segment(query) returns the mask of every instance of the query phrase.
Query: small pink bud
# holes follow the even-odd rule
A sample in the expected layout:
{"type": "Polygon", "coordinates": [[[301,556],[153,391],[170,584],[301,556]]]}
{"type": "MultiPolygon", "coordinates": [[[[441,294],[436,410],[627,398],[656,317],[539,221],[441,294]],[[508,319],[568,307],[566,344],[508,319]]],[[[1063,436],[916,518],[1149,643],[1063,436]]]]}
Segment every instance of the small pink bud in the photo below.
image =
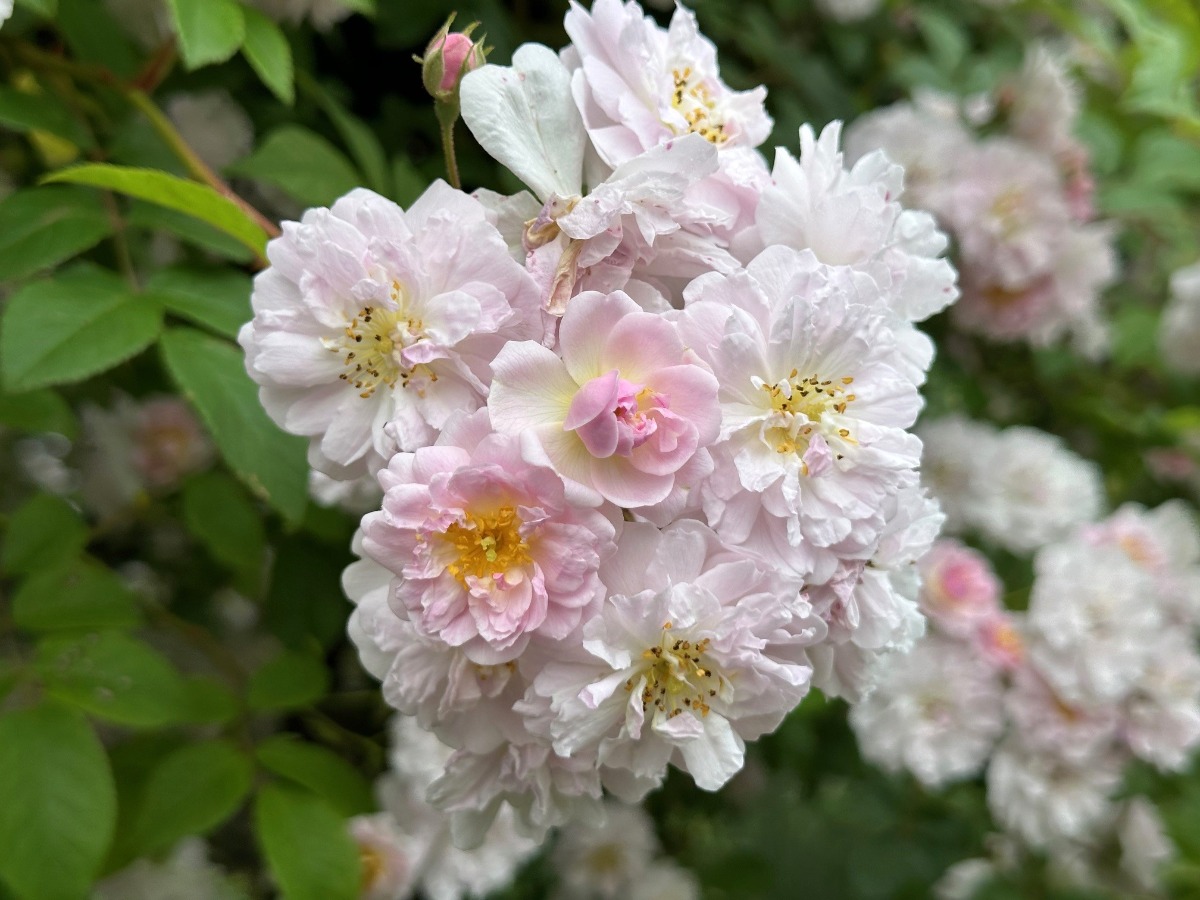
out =
{"type": "Polygon", "coordinates": [[[470,37],[461,32],[451,32],[434,48],[442,50],[443,73],[440,85],[442,91],[453,91],[461,75],[478,67],[479,61],[472,52],[475,46],[470,37]]]}

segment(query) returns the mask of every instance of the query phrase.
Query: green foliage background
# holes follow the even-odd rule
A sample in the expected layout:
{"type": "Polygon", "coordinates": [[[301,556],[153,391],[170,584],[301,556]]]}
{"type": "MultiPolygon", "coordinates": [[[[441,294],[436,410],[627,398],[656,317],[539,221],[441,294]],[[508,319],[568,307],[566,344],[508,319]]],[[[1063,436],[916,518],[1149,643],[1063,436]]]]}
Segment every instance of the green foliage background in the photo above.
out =
{"type": "MultiPolygon", "coordinates": [[[[278,26],[236,0],[170,0],[180,41],[142,52],[98,0],[23,0],[0,36],[0,166],[15,188],[0,204],[0,449],[3,546],[0,550],[0,898],[82,898],[95,879],[198,833],[251,896],[338,898],[356,896],[360,871],[343,819],[372,807],[370,780],[384,768],[386,708],[343,635],[349,608],[338,585],[355,522],[308,501],[303,441],[283,434],[263,414],[233,338],[249,312],[250,279],[270,225],[213,186],[227,181],[240,195],[271,199],[276,212],[326,204],[358,184],[406,204],[443,173],[436,120],[412,59],[452,8],[440,0],[356,0],[362,12],[327,34],[278,26]],[[83,403],[108,404],[115,389],[137,397],[165,391],[184,395],[213,435],[222,461],[169,492],[147,495],[116,519],[98,521],[14,476],[13,445],[25,435],[53,432],[77,439],[83,403]],[[253,151],[211,179],[160,110],[162,96],[211,87],[227,89],[249,111],[258,135],[253,151]],[[273,654],[252,666],[233,648],[213,598],[231,587],[253,601],[273,654]],[[171,587],[166,600],[131,591],[113,567],[141,559],[171,587]],[[150,239],[163,232],[183,243],[183,260],[156,267],[150,239]]],[[[1100,183],[1100,211],[1120,224],[1124,277],[1107,298],[1116,338],[1112,359],[1094,365],[1062,349],[999,348],[951,333],[944,320],[930,323],[940,354],[925,392],[931,414],[954,413],[1052,430],[1104,467],[1111,502],[1161,503],[1176,490],[1148,475],[1142,455],[1154,447],[1199,452],[1200,402],[1196,385],[1169,376],[1157,358],[1155,336],[1169,272],[1200,257],[1200,102],[1200,13],[1189,0],[1027,0],[998,10],[963,0],[888,0],[888,13],[851,26],[822,19],[807,0],[696,0],[702,30],[719,44],[724,77],[736,87],[767,84],[777,143],[794,148],[799,124],[849,118],[928,86],[963,94],[987,89],[1016,67],[1033,39],[1068,35],[1086,45],[1100,77],[1087,80],[1083,131],[1100,183]]],[[[990,823],[979,783],[929,795],[909,779],[884,776],[860,762],[841,705],[813,697],[751,753],[747,771],[719,795],[706,795],[678,776],[649,801],[667,850],[698,874],[708,897],[923,898],[951,862],[981,854],[990,823]]],[[[1167,779],[1139,770],[1129,783],[1158,800],[1181,852],[1168,880],[1176,896],[1200,896],[1200,775],[1167,779]]],[[[458,21],[480,20],[500,63],[524,40],[561,46],[563,2],[462,2],[458,21]]],[[[1085,897],[1052,887],[1036,862],[984,894],[989,898],[1085,897]]],[[[518,189],[459,129],[464,186],[518,189]]],[[[533,899],[550,893],[554,876],[544,857],[531,864],[504,897],[533,899]]],[[[995,555],[1017,609],[1032,578],[1027,561],[995,555]]]]}

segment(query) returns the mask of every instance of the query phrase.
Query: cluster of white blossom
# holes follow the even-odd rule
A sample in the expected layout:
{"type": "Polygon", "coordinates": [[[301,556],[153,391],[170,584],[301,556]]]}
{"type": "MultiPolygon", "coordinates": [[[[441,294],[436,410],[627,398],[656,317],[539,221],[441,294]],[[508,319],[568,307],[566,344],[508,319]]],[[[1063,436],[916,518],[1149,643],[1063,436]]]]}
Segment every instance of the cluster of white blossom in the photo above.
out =
{"type": "Polygon", "coordinates": [[[1196,352],[1200,344],[1200,261],[1174,272],[1170,280],[1170,298],[1160,320],[1159,345],[1164,360],[1171,369],[1180,375],[1191,376],[1200,376],[1200,353],[1196,352]]]}
{"type": "MultiPolygon", "coordinates": [[[[1047,854],[1064,877],[1079,883],[1127,879],[1131,890],[1154,890],[1159,865],[1168,853],[1154,807],[1142,797],[1120,803],[1114,799],[1127,763],[1135,757],[1164,771],[1184,771],[1200,741],[1200,533],[1186,505],[1174,500],[1151,511],[1130,503],[1103,521],[1082,525],[1066,538],[1043,547],[1035,558],[1035,576],[1027,612],[1008,612],[1000,602],[1001,586],[985,556],[953,540],[941,540],[922,562],[921,606],[932,627],[909,655],[892,660],[879,688],[850,714],[864,756],[890,770],[907,770],[932,787],[978,775],[986,767],[988,801],[995,821],[1019,844],[1047,854]],[[1105,851],[1115,840],[1123,850],[1119,877],[1106,869],[1105,851]]],[[[1006,865],[1000,858],[961,865],[946,882],[945,896],[971,896],[967,888],[1006,865]]]]}
{"type": "Polygon", "coordinates": [[[950,416],[923,422],[918,430],[923,442],[922,479],[941,506],[947,533],[975,532],[992,544],[1022,555],[1066,536],[1078,525],[1096,520],[1105,505],[1101,468],[1070,450],[1060,438],[1033,428],[1021,426],[999,429],[988,423],[950,416]]]}
{"type": "Polygon", "coordinates": [[[931,211],[954,238],[963,291],[953,315],[960,326],[1000,341],[1024,340],[1041,346],[1070,333],[1084,355],[1098,356],[1107,345],[1107,329],[1098,310],[1100,293],[1115,279],[1117,265],[1111,225],[1094,221],[1088,152],[1072,133],[1079,115],[1079,91],[1059,61],[1043,47],[1029,52],[1022,70],[991,93],[962,100],[933,92],[918,93],[913,102],[905,102],[862,116],[847,133],[847,151],[851,158],[882,148],[905,168],[908,199],[913,206],[931,211]]]}
{"type": "Polygon", "coordinates": [[[239,335],[263,405],[283,429],[310,438],[310,462],[328,478],[355,484],[377,478],[383,507],[364,516],[344,585],[355,605],[349,632],[389,704],[454,750],[431,778],[424,798],[450,816],[459,846],[483,843],[498,813],[535,838],[582,815],[602,815],[604,791],[636,803],[677,765],[706,790],[718,789],[742,767],[746,743],[775,728],[813,686],[855,700],[873,686],[880,661],[922,634],[915,564],[935,539],[942,516],[917,482],[921,443],[911,431],[934,347],[913,324],[943,309],[958,295],[933,216],[900,208],[903,170],[878,152],[847,168],[839,150],[840,124],[800,132],[799,157],[779,149],[772,170],[756,149],[771,132],[762,89],[734,92],[719,78],[715,50],[683,8],[663,30],[633,2],[600,0],[566,14],[567,49],[522,45],[509,66],[485,65],[464,75],[459,95],[463,119],[483,148],[530,188],[514,196],[460,192],[438,181],[406,210],[362,188],[285,226],[254,286],[254,318],[239,335]]]}

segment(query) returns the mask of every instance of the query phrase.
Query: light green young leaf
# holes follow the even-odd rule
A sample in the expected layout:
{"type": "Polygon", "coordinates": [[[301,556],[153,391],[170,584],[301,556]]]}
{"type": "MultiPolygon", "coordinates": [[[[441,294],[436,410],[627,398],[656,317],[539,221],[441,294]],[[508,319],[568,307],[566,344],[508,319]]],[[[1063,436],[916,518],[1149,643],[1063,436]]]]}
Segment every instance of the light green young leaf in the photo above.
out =
{"type": "Polygon", "coordinates": [[[255,252],[261,254],[266,244],[266,234],[237,204],[208,186],[157,170],[101,164],[84,164],[53,173],[45,178],[45,182],[68,182],[109,189],[186,213],[209,224],[230,235],[255,252]]]}
{"type": "Polygon", "coordinates": [[[240,241],[207,223],[182,212],[142,201],[132,200],[125,217],[125,223],[129,229],[144,229],[148,232],[166,231],[185,243],[204,251],[240,264],[249,264],[254,258],[254,252],[240,241]]]}
{"type": "Polygon", "coordinates": [[[206,833],[222,823],[237,811],[251,787],[253,767],[248,757],[227,741],[213,740],[184,746],[159,762],[150,774],[133,817],[130,840],[140,855],[167,849],[183,837],[206,833]]]}
{"type": "Polygon", "coordinates": [[[298,708],[309,705],[324,696],[328,689],[329,673],[322,660],[312,655],[297,651],[286,650],[253,673],[250,677],[247,698],[250,708],[260,710],[277,710],[298,708]]]}
{"type": "Polygon", "coordinates": [[[345,156],[322,137],[299,126],[285,125],[272,132],[252,155],[230,167],[230,171],[240,175],[261,180],[279,187],[295,199],[309,206],[325,206],[360,184],[358,175],[345,156]]]}
{"type": "Polygon", "coordinates": [[[284,104],[291,105],[294,101],[294,73],[291,47],[279,26],[257,10],[245,6],[243,10],[245,21],[245,38],[242,53],[263,82],[284,104]]]}
{"type": "Polygon", "coordinates": [[[161,330],[162,311],[155,302],[133,294],[125,282],[112,273],[90,266],[80,266],[55,278],[30,284],[12,296],[0,317],[0,369],[6,390],[16,392],[83,380],[129,359],[153,342],[161,330]]]}
{"type": "Polygon", "coordinates": [[[50,570],[77,556],[88,543],[88,530],[78,514],[65,500],[50,494],[38,493],[16,510],[8,521],[3,544],[0,548],[0,569],[7,574],[22,574],[50,570]]]}
{"type": "Polygon", "coordinates": [[[18,627],[26,631],[47,633],[129,628],[139,624],[141,617],[136,596],[111,570],[90,559],[84,558],[35,572],[22,583],[13,600],[13,618],[18,627]]]}
{"type": "Polygon", "coordinates": [[[359,896],[360,866],[357,850],[346,829],[344,817],[317,796],[302,790],[270,783],[259,792],[254,813],[255,831],[270,869],[286,900],[354,900],[359,896]]]}
{"type": "Polygon", "coordinates": [[[306,443],[303,439],[284,433],[269,419],[259,403],[257,387],[246,374],[240,349],[191,328],[174,328],[165,333],[160,344],[165,363],[173,378],[199,412],[226,461],[256,495],[267,501],[291,523],[299,524],[307,504],[307,480],[306,443]]]}
{"type": "Polygon", "coordinates": [[[48,694],[80,708],[89,714],[128,726],[156,728],[177,723],[185,719],[187,695],[184,680],[163,656],[144,643],[121,633],[105,631],[78,638],[48,638],[39,645],[36,666],[48,694]]]}
{"type": "Polygon", "coordinates": [[[57,0],[17,0],[17,5],[25,7],[47,18],[51,18],[57,13],[57,0]]]}
{"type": "Polygon", "coordinates": [[[219,472],[209,472],[190,479],[184,487],[183,496],[184,520],[190,533],[203,543],[217,560],[236,571],[254,575],[261,565],[265,540],[262,520],[258,510],[238,482],[219,472]]]}
{"type": "Polygon", "coordinates": [[[249,300],[252,286],[250,277],[239,271],[228,269],[167,268],[156,271],[146,282],[146,292],[171,313],[205,326],[222,335],[235,339],[241,326],[253,316],[249,300]]]}
{"type": "Polygon", "coordinates": [[[340,813],[348,817],[372,811],[375,805],[370,784],[356,768],[325,747],[300,740],[288,735],[279,734],[266,739],[255,751],[260,764],[275,774],[299,784],[321,797],[340,813]]]}
{"type": "Polygon", "coordinates": [[[99,195],[70,187],[42,187],[16,191],[0,202],[0,281],[16,280],[54,266],[91,248],[111,232],[113,225],[99,195]]]}
{"type": "Polygon", "coordinates": [[[19,896],[41,900],[75,900],[86,895],[112,838],[116,817],[116,791],[104,749],[82,716],[50,704],[0,715],[0,860],[0,880],[19,896]]]}
{"type": "Polygon", "coordinates": [[[0,123],[16,131],[23,132],[34,130],[46,131],[85,149],[94,144],[87,130],[68,108],[51,94],[28,94],[9,87],[0,87],[0,123]]]}
{"type": "Polygon", "coordinates": [[[233,56],[244,40],[246,31],[243,9],[235,0],[167,0],[174,19],[184,62],[189,71],[210,64],[223,62],[233,56]]]}

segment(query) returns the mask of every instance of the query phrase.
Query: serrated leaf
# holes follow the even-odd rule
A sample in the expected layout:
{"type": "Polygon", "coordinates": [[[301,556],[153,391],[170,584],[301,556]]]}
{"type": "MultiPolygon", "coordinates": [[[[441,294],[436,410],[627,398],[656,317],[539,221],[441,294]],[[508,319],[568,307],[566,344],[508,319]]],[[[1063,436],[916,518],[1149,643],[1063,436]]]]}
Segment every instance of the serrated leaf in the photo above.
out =
{"type": "Polygon", "coordinates": [[[54,278],[30,284],[11,297],[0,320],[0,366],[6,390],[15,392],[79,381],[104,371],[132,357],[153,342],[161,330],[162,311],[156,304],[134,294],[124,281],[112,273],[89,266],[76,268],[54,278]]]}
{"type": "Polygon", "coordinates": [[[218,561],[237,571],[253,574],[258,570],[262,561],[265,537],[260,514],[243,489],[236,481],[219,472],[211,472],[189,479],[183,490],[183,506],[184,520],[190,533],[203,543],[218,561]]]}
{"type": "Polygon", "coordinates": [[[267,501],[290,522],[297,524],[302,519],[307,501],[308,469],[304,439],[284,433],[269,419],[259,403],[257,387],[246,373],[240,349],[194,329],[177,328],[167,330],[160,343],[164,361],[173,378],[199,412],[224,458],[254,493],[267,501]]]}
{"type": "Polygon", "coordinates": [[[233,0],[167,0],[174,20],[184,62],[189,71],[209,64],[223,62],[234,55],[245,39],[246,29],[243,8],[233,0]]]}
{"type": "Polygon", "coordinates": [[[179,211],[133,199],[125,217],[126,226],[131,229],[145,229],[152,232],[165,231],[182,241],[205,252],[216,255],[236,263],[246,264],[254,260],[255,254],[245,244],[226,233],[200,220],[179,211]]]}
{"type": "Polygon", "coordinates": [[[117,723],[134,727],[160,727],[183,721],[187,697],[183,679],[163,656],[144,643],[121,633],[106,631],[79,638],[55,638],[44,640],[38,649],[36,666],[48,693],[91,714],[117,723]]]}
{"type": "Polygon", "coordinates": [[[16,510],[8,521],[3,546],[0,550],[0,569],[8,574],[19,574],[50,570],[77,556],[88,542],[88,530],[78,514],[67,502],[53,495],[40,492],[16,510]]]}
{"type": "Polygon", "coordinates": [[[342,815],[348,817],[372,811],[375,807],[371,786],[358,770],[336,754],[324,747],[281,734],[270,737],[256,748],[256,757],[261,765],[275,774],[299,784],[321,797],[342,815]]]}
{"type": "Polygon", "coordinates": [[[263,82],[281,101],[288,105],[294,103],[294,73],[291,47],[278,25],[256,10],[246,6],[243,11],[245,18],[245,39],[242,51],[247,60],[263,82]]]}
{"type": "Polygon", "coordinates": [[[52,95],[25,93],[9,87],[0,87],[0,123],[20,132],[39,130],[51,133],[85,149],[92,146],[93,142],[88,131],[72,112],[52,95]]]}
{"type": "Polygon", "coordinates": [[[309,705],[324,696],[328,689],[329,673],[322,660],[303,652],[287,650],[266,663],[251,675],[248,686],[247,701],[251,709],[264,710],[294,709],[309,705]]]}
{"type": "Polygon", "coordinates": [[[17,626],[27,631],[44,633],[128,628],[137,625],[141,618],[136,596],[111,570],[91,559],[79,559],[60,566],[35,572],[22,583],[13,599],[13,617],[17,626]]]}
{"type": "Polygon", "coordinates": [[[42,187],[16,191],[0,202],[0,281],[15,280],[54,266],[89,249],[111,233],[113,226],[100,198],[91,193],[68,187],[42,187]]]}
{"type": "Polygon", "coordinates": [[[207,185],[192,181],[159,170],[92,163],[77,166],[47,175],[44,182],[66,182],[108,189],[186,213],[232,236],[253,251],[261,254],[265,246],[266,234],[237,204],[207,185]]]}
{"type": "Polygon", "coordinates": [[[256,834],[271,871],[286,900],[354,900],[359,896],[360,866],[357,850],[347,831],[344,818],[321,799],[309,792],[270,783],[261,790],[256,800],[254,817],[256,834]]]}
{"type": "Polygon", "coordinates": [[[56,392],[44,389],[30,392],[14,393],[0,392],[0,424],[23,432],[53,432],[72,440],[78,433],[78,421],[69,404],[56,392]]]}
{"type": "Polygon", "coordinates": [[[359,184],[358,174],[340,151],[319,135],[296,125],[285,125],[272,132],[251,156],[232,165],[230,171],[240,175],[261,180],[279,187],[295,199],[309,206],[327,206],[359,184]]]}
{"type": "Polygon", "coordinates": [[[250,277],[241,272],[229,269],[213,269],[170,268],[157,271],[146,281],[146,292],[154,297],[167,311],[202,325],[230,338],[236,338],[241,326],[253,316],[249,298],[253,287],[250,277]]]}
{"type": "Polygon", "coordinates": [[[250,790],[253,770],[250,760],[227,741],[213,740],[184,746],[159,762],[149,776],[132,822],[131,841],[141,855],[168,848],[183,837],[207,833],[235,813],[250,790]]]}
{"type": "Polygon", "coordinates": [[[50,704],[35,708],[8,712],[0,717],[0,861],[0,877],[18,896],[43,900],[75,900],[86,895],[111,840],[116,818],[116,794],[105,751],[83,717],[50,704]]]}

